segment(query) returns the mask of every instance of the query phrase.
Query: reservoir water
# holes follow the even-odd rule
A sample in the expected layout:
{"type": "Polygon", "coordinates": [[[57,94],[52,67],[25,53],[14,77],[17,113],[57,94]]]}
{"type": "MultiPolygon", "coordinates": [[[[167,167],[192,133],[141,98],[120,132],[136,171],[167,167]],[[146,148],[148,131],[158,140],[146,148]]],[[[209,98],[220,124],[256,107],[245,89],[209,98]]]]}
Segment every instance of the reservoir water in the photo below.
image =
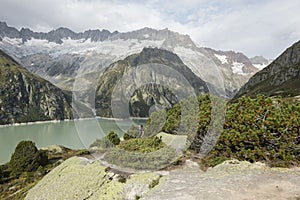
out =
{"type": "Polygon", "coordinates": [[[62,145],[69,148],[76,149],[88,148],[90,144],[98,138],[104,137],[109,131],[113,130],[120,136],[129,129],[131,125],[137,126],[146,122],[146,119],[128,119],[120,120],[96,118],[94,119],[89,119],[69,121],[53,122],[46,122],[42,123],[18,125],[10,126],[0,127],[0,164],[3,164],[9,161],[12,154],[17,144],[23,140],[29,140],[34,141],[37,147],[44,147],[55,144],[58,145],[62,145]]]}

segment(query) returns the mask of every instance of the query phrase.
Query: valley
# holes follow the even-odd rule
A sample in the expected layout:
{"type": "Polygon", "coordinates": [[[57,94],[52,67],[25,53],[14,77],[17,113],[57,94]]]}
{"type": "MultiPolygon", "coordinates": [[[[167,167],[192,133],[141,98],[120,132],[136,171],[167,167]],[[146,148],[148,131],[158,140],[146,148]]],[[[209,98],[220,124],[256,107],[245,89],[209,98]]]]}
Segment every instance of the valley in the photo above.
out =
{"type": "Polygon", "coordinates": [[[0,154],[0,198],[11,199],[162,199],[225,199],[245,199],[253,197],[257,199],[299,199],[300,135],[300,41],[296,42],[274,59],[267,59],[261,56],[248,57],[241,52],[218,50],[196,44],[189,35],[166,29],[145,28],[124,32],[92,29],[76,32],[63,26],[46,32],[37,32],[27,28],[18,29],[0,21],[0,125],[0,146],[3,150],[0,154]],[[242,186],[236,189],[236,183],[242,186]]]}

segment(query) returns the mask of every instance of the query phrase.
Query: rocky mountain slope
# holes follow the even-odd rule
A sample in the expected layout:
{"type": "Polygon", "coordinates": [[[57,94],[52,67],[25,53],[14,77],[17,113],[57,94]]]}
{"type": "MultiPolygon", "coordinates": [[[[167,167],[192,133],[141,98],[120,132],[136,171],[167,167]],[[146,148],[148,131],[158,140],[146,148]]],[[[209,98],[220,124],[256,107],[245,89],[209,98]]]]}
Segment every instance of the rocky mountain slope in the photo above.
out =
{"type": "Polygon", "coordinates": [[[69,84],[65,86],[64,83],[78,75],[80,76],[86,73],[100,71],[108,66],[112,63],[125,58],[130,55],[141,52],[144,47],[155,47],[167,50],[177,54],[182,59],[183,63],[191,69],[194,73],[205,81],[217,88],[224,91],[228,97],[232,96],[252,75],[258,71],[251,63],[248,58],[240,53],[217,51],[196,46],[189,36],[173,32],[167,29],[157,30],[149,28],[144,28],[139,30],[124,33],[114,32],[112,33],[106,30],[90,30],[80,33],[76,33],[66,28],[61,28],[45,33],[38,33],[24,28],[19,31],[12,27],[7,26],[6,22],[0,22],[0,48],[2,48],[30,71],[39,75],[55,84],[72,89],[69,84]]]}
{"type": "Polygon", "coordinates": [[[206,52],[210,55],[207,55],[212,58],[214,63],[218,66],[218,70],[223,74],[219,77],[224,80],[223,82],[226,94],[230,97],[233,96],[242,85],[240,84],[246,83],[258,70],[244,54],[231,51],[217,51],[209,48],[205,48],[206,52]]]}
{"type": "Polygon", "coordinates": [[[245,95],[254,96],[258,94],[263,94],[269,96],[277,95],[286,96],[296,96],[300,94],[300,40],[290,47],[285,51],[276,59],[268,66],[261,71],[256,74],[240,89],[235,98],[245,95]]]}
{"type": "Polygon", "coordinates": [[[0,51],[0,124],[7,124],[25,122],[33,121],[50,120],[58,119],[59,120],[72,118],[72,113],[69,100],[65,94],[58,88],[53,85],[49,82],[29,72],[1,50],[0,51]]]}
{"type": "Polygon", "coordinates": [[[154,106],[161,106],[166,108],[170,108],[180,100],[191,95],[198,95],[202,93],[208,93],[208,89],[206,83],[194,74],[180,59],[176,54],[168,51],[155,48],[144,48],[141,53],[132,55],[124,59],[110,65],[102,75],[99,80],[99,84],[96,90],[96,106],[97,115],[107,117],[129,117],[127,115],[138,117],[149,117],[149,110],[154,106]],[[129,102],[129,110],[126,109],[129,102]]]}

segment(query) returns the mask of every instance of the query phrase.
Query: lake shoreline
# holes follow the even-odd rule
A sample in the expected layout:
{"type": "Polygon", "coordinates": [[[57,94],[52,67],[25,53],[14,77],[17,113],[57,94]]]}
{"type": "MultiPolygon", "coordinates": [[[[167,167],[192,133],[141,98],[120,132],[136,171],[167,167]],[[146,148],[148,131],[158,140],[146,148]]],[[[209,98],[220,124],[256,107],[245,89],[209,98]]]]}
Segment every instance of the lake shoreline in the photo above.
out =
{"type": "Polygon", "coordinates": [[[73,121],[75,119],[66,119],[64,120],[47,120],[43,121],[27,122],[18,123],[8,124],[0,125],[0,128],[5,127],[19,126],[30,125],[38,124],[51,123],[56,123],[69,121],[73,121]]]}
{"type": "Polygon", "coordinates": [[[124,119],[118,118],[112,118],[102,117],[96,116],[98,117],[90,118],[83,118],[73,119],[55,120],[48,120],[42,121],[26,122],[10,124],[6,124],[0,125],[0,128],[5,127],[19,126],[30,125],[38,124],[51,123],[59,123],[63,122],[74,121],[74,122],[79,121],[95,119],[102,119],[116,121],[121,121],[130,119],[131,120],[147,120],[148,118],[131,117],[129,118],[124,119]]]}

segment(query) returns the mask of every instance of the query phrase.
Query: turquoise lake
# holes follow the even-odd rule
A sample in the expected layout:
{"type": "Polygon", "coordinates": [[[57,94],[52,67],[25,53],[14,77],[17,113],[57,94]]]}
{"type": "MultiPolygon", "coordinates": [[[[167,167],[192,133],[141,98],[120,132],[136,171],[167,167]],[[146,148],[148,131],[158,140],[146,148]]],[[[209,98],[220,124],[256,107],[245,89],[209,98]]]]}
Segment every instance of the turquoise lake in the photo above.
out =
{"type": "Polygon", "coordinates": [[[119,120],[96,118],[94,119],[77,120],[71,121],[51,122],[47,122],[32,124],[17,125],[11,126],[0,127],[0,164],[3,164],[9,161],[12,153],[13,153],[16,146],[21,140],[29,140],[34,141],[37,147],[44,147],[55,144],[58,145],[62,145],[69,148],[76,149],[88,148],[90,144],[98,138],[104,137],[108,132],[112,130],[118,133],[119,137],[128,130],[131,125],[137,126],[146,122],[146,119],[129,119],[119,120]]]}

